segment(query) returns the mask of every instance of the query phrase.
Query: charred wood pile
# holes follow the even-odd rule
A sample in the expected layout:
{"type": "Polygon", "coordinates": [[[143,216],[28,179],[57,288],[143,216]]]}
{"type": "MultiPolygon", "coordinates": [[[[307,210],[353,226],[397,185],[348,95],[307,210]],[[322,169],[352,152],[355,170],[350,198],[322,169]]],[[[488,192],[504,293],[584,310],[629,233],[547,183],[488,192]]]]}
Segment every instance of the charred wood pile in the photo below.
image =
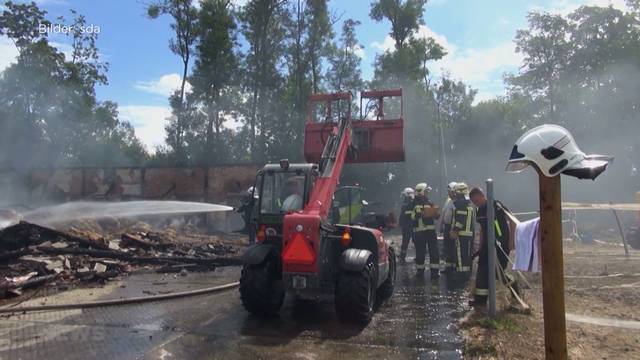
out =
{"type": "Polygon", "coordinates": [[[211,270],[221,266],[241,265],[238,245],[215,236],[199,235],[179,236],[174,229],[166,229],[162,231],[152,231],[151,227],[142,223],[132,227],[118,235],[111,231],[96,232],[103,229],[100,225],[75,227],[70,225],[63,231],[23,221],[0,230],[0,300],[21,295],[24,290],[51,285],[64,288],[84,284],[95,284],[119,277],[140,269],[146,269],[159,272],[175,272],[211,270]]]}

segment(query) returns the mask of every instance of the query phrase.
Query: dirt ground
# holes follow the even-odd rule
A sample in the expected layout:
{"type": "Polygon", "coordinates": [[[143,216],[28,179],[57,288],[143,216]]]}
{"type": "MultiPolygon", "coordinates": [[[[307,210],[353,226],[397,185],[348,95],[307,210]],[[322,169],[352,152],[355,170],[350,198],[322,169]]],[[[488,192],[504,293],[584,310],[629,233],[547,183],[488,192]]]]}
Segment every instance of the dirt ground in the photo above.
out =
{"type": "MultiPolygon", "coordinates": [[[[626,259],[622,245],[605,243],[580,244],[570,241],[564,241],[565,297],[567,319],[567,343],[569,359],[640,359],[640,251],[630,249],[630,258],[626,259]],[[621,321],[615,326],[595,325],[587,322],[602,322],[602,318],[621,321]]],[[[472,311],[462,322],[463,333],[466,341],[465,358],[478,359],[544,359],[543,311],[540,274],[525,274],[532,288],[525,290],[525,300],[531,307],[531,314],[525,314],[510,308],[506,289],[500,289],[498,294],[499,310],[496,320],[489,320],[484,311],[472,311]]]]}

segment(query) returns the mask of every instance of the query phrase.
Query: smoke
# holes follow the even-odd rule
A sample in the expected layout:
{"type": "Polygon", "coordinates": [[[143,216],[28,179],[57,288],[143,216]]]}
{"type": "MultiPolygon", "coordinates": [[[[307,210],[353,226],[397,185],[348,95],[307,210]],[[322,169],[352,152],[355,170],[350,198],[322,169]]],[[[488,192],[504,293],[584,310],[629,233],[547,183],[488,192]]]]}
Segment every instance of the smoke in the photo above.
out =
{"type": "MultiPolygon", "coordinates": [[[[398,208],[402,189],[424,181],[434,188],[430,197],[437,203],[444,201],[445,185],[451,181],[463,181],[470,185],[485,188],[486,179],[493,179],[496,198],[502,201],[514,212],[539,211],[538,175],[532,167],[519,174],[506,173],[505,168],[510,152],[517,138],[530,128],[545,123],[555,123],[566,127],[574,136],[581,149],[588,154],[594,153],[616,156],[614,163],[594,181],[578,179],[562,175],[562,201],[585,202],[635,202],[635,192],[640,191],[640,121],[637,109],[640,104],[637,95],[640,91],[640,68],[636,65],[617,65],[600,77],[615,80],[615,85],[599,92],[587,92],[565,97],[565,103],[560,103],[556,121],[543,120],[536,114],[535,102],[531,110],[509,98],[497,99],[472,106],[469,116],[445,131],[444,137],[448,178],[443,179],[436,113],[432,103],[418,86],[404,81],[405,162],[384,164],[353,164],[346,168],[343,183],[357,183],[364,184],[366,200],[381,203],[386,210],[398,208]]],[[[615,219],[610,211],[581,211],[576,214],[580,228],[618,237],[615,219]]],[[[635,222],[635,214],[622,214],[623,224],[626,228],[635,222]]],[[[574,216],[572,212],[565,212],[564,217],[574,216]]],[[[565,83],[565,87],[577,86],[565,83]]]]}

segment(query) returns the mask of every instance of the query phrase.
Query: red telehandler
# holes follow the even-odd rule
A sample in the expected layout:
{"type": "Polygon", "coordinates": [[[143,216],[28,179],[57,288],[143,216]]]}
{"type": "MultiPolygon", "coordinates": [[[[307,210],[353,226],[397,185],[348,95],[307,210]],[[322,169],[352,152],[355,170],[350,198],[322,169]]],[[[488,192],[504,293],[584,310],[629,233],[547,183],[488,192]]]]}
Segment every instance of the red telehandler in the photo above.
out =
{"type": "Polygon", "coordinates": [[[257,192],[253,223],[257,230],[256,243],[248,248],[243,257],[244,262],[240,282],[240,292],[243,305],[251,314],[270,315],[280,310],[286,292],[299,299],[316,300],[334,299],[336,312],[340,320],[365,324],[371,319],[376,301],[390,297],[394,289],[396,270],[394,249],[382,235],[383,223],[358,223],[350,211],[362,208],[348,204],[348,221],[337,213],[346,204],[337,204],[337,188],[344,163],[404,161],[402,105],[402,89],[361,92],[361,120],[351,120],[351,93],[315,94],[310,97],[308,118],[305,127],[304,153],[307,164],[290,164],[288,160],[282,160],[277,164],[267,164],[258,172],[255,188],[257,192]],[[396,98],[391,105],[400,110],[400,117],[393,119],[384,118],[385,98],[396,98]],[[376,116],[370,119],[366,115],[372,107],[376,116]],[[362,100],[367,102],[362,117],[362,100]],[[324,104],[324,109],[317,111],[319,106],[324,104]]]}

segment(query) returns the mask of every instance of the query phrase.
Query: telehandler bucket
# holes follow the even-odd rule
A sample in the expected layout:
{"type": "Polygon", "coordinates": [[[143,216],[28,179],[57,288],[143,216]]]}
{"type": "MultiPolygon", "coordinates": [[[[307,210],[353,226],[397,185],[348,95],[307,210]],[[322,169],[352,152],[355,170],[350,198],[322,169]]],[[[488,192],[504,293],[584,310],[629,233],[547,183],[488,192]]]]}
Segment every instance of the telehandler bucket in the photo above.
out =
{"type": "MultiPolygon", "coordinates": [[[[361,93],[360,108],[360,119],[351,121],[353,137],[351,152],[346,160],[350,163],[393,162],[404,161],[404,145],[402,107],[402,88],[393,90],[371,91],[365,91],[361,93]],[[399,98],[399,103],[390,104],[399,115],[394,118],[385,118],[385,98],[399,98]],[[369,112],[373,112],[373,116],[369,117],[369,112]]],[[[307,121],[305,128],[304,155],[307,162],[317,163],[321,160],[322,153],[329,135],[337,125],[340,117],[351,119],[351,93],[335,93],[333,94],[315,94],[310,97],[307,121]],[[318,103],[324,103],[323,109],[318,109],[318,103]]]]}

